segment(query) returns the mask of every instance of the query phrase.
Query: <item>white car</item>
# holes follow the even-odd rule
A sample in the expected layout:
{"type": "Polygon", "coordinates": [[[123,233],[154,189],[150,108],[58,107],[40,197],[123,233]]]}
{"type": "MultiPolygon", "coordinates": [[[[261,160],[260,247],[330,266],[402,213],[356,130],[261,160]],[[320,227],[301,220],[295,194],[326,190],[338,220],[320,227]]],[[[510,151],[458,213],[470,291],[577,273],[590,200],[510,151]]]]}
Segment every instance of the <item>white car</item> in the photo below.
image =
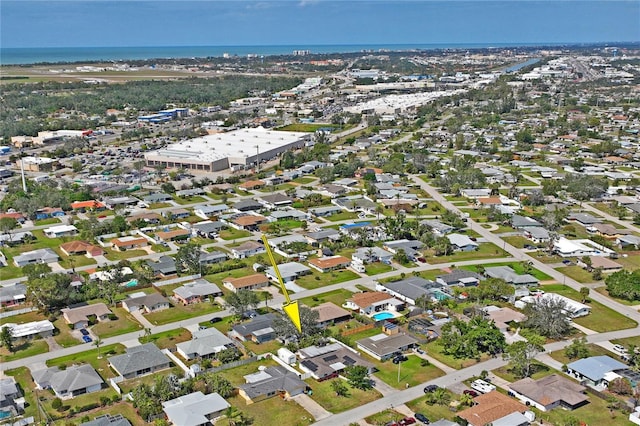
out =
{"type": "Polygon", "coordinates": [[[613,346],[613,350],[617,352],[622,354],[626,354],[627,353],[627,349],[623,346],[619,344],[616,344],[613,346]]]}
{"type": "Polygon", "coordinates": [[[496,390],[496,386],[483,380],[479,379],[473,381],[470,386],[472,389],[482,393],[487,393],[496,390]]]}

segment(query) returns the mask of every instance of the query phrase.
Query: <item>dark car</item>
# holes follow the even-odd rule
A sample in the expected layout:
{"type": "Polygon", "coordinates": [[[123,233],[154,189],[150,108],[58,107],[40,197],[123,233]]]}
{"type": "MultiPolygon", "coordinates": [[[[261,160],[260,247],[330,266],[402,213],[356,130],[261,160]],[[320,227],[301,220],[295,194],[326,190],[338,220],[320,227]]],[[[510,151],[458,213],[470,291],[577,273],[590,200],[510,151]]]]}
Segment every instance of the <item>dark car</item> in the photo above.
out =
{"type": "Polygon", "coordinates": [[[84,336],[88,336],[89,334],[89,333],[86,329],[82,328],[83,329],[80,329],[81,334],[84,336]]]}
{"type": "Polygon", "coordinates": [[[424,393],[430,393],[435,391],[440,388],[436,385],[427,385],[424,389],[424,393]]]}
{"type": "Polygon", "coordinates": [[[404,355],[399,355],[395,357],[394,357],[392,361],[394,364],[398,364],[401,362],[407,361],[409,359],[404,355]]]}
{"type": "Polygon", "coordinates": [[[467,389],[463,391],[464,394],[469,395],[473,397],[477,397],[478,395],[478,393],[476,391],[467,389]]]}
{"type": "Polygon", "coordinates": [[[222,318],[218,317],[214,317],[210,319],[210,323],[216,323],[222,321],[222,318]]]}
{"type": "Polygon", "coordinates": [[[414,424],[416,423],[416,419],[412,417],[406,417],[399,421],[399,425],[402,426],[414,424]]]}
{"type": "Polygon", "coordinates": [[[420,413],[416,413],[415,416],[416,419],[424,424],[429,424],[430,422],[429,420],[424,414],[420,413]]]}
{"type": "Polygon", "coordinates": [[[86,336],[82,336],[82,340],[86,343],[88,343],[92,342],[92,341],[91,337],[84,335],[86,336]]]}

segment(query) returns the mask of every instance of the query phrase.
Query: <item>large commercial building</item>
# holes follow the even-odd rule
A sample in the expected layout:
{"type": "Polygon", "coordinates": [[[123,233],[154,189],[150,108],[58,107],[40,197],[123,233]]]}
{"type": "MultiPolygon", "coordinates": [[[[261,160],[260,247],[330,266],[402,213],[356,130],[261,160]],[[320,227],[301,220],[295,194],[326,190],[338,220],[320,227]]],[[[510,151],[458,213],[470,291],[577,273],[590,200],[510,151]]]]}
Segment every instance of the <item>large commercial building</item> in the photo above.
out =
{"type": "Polygon", "coordinates": [[[307,133],[268,130],[260,127],[241,129],[225,133],[215,134],[183,141],[170,145],[165,148],[145,154],[146,165],[152,167],[159,165],[169,168],[183,168],[188,170],[209,172],[224,170],[230,168],[244,168],[269,160],[286,151],[303,147],[312,137],[307,133]]]}

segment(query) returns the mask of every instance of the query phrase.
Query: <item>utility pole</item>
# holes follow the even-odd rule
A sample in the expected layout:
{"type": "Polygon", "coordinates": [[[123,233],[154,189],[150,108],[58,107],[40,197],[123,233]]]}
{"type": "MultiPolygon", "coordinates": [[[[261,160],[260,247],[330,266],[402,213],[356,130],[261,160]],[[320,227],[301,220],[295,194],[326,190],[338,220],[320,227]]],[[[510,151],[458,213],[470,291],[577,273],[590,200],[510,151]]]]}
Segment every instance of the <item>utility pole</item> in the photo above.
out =
{"type": "Polygon", "coordinates": [[[258,174],[260,171],[260,167],[259,150],[259,145],[256,145],[257,156],[256,157],[256,170],[258,174]]]}

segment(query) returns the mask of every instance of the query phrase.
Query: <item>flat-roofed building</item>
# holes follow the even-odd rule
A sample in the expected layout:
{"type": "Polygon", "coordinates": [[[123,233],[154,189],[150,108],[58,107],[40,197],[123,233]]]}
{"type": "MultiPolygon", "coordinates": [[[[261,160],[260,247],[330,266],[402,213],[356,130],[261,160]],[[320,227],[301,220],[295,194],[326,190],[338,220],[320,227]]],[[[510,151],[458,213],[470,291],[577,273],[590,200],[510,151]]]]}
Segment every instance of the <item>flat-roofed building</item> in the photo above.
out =
{"type": "Polygon", "coordinates": [[[147,166],[161,165],[167,168],[184,168],[189,170],[209,172],[223,170],[238,166],[245,168],[274,158],[281,153],[294,149],[303,147],[310,137],[309,133],[297,132],[289,132],[269,130],[260,127],[241,129],[229,132],[209,135],[172,144],[162,149],[145,154],[145,158],[147,166]]]}

